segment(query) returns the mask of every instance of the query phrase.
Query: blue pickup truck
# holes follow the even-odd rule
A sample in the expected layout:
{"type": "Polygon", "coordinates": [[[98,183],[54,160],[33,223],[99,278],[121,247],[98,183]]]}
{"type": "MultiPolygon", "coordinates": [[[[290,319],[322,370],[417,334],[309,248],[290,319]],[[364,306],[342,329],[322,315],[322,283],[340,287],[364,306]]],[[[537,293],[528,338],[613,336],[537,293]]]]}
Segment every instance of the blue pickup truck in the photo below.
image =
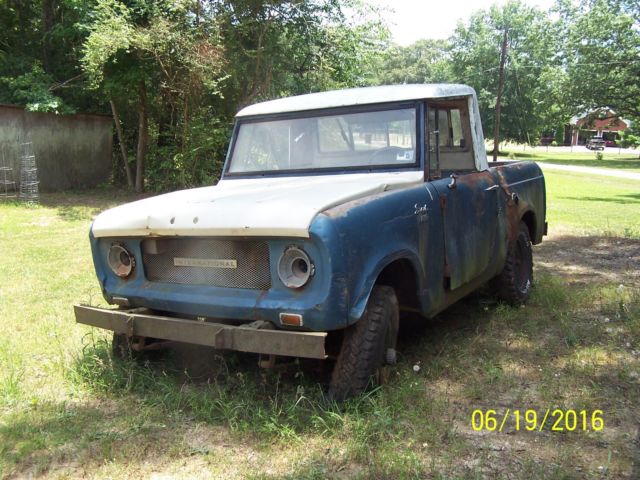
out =
{"type": "Polygon", "coordinates": [[[538,166],[530,161],[488,165],[475,91],[461,84],[385,86],[325,92],[274,100],[249,106],[239,111],[221,180],[214,186],[175,192],[116,207],[99,215],[91,226],[90,240],[97,277],[107,302],[118,307],[112,309],[75,305],[76,321],[114,331],[114,352],[141,351],[168,340],[261,354],[262,365],[282,356],[324,359],[334,364],[328,393],[338,401],[363,391],[384,363],[393,363],[401,311],[416,312],[429,319],[489,281],[498,297],[513,304],[526,301],[533,285],[531,244],[539,244],[546,233],[544,176],[538,166]]]}

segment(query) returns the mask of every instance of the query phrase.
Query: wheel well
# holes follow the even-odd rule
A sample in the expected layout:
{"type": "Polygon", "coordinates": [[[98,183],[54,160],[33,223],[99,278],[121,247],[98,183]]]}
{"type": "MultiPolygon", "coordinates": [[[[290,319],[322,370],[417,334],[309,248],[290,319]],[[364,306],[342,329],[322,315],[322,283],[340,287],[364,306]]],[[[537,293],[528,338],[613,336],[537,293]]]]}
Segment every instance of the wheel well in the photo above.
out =
{"type": "Polygon", "coordinates": [[[419,309],[417,274],[411,262],[407,258],[394,261],[385,267],[379,275],[376,282],[377,285],[383,285],[393,287],[401,307],[407,307],[411,309],[419,309]]]}
{"type": "Polygon", "coordinates": [[[522,220],[527,226],[531,240],[534,241],[535,237],[536,229],[535,215],[532,211],[528,211],[523,215],[522,220]]]}

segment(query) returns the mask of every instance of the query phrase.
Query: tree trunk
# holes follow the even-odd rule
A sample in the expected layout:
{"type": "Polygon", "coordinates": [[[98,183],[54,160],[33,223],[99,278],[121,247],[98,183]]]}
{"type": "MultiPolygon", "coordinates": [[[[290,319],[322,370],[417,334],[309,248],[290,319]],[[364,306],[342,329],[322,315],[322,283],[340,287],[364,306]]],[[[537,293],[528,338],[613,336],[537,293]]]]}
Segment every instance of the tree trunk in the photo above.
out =
{"type": "Polygon", "coordinates": [[[133,190],[134,186],[133,178],[130,166],[128,160],[127,151],[123,135],[118,113],[115,104],[113,100],[110,100],[110,103],[117,134],[119,144],[123,162],[127,180],[127,185],[130,190],[133,190]]]}
{"type": "Polygon", "coordinates": [[[142,192],[144,189],[144,163],[148,142],[148,119],[147,98],[146,87],[144,81],[140,81],[138,85],[138,140],[136,156],[136,173],[135,188],[136,192],[142,192]]]}
{"type": "Polygon", "coordinates": [[[508,44],[508,29],[505,27],[502,45],[499,72],[499,79],[496,103],[494,123],[494,137],[493,160],[496,163],[499,149],[500,114],[501,110],[501,103],[504,85],[504,71],[507,54],[508,44]]]}
{"type": "Polygon", "coordinates": [[[51,61],[51,39],[50,34],[54,27],[56,22],[55,15],[55,0],[43,0],[42,5],[42,27],[44,34],[42,48],[43,68],[46,73],[51,73],[52,68],[51,61]]]}

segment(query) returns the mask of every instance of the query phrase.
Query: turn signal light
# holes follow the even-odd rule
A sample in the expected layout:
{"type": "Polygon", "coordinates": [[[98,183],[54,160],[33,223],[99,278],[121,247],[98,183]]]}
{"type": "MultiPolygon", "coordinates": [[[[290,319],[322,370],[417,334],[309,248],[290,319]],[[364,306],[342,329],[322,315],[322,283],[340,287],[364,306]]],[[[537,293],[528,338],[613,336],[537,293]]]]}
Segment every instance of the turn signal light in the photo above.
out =
{"type": "Polygon", "coordinates": [[[297,314],[285,313],[280,313],[279,317],[282,325],[299,327],[303,325],[303,319],[302,315],[297,314]]]}

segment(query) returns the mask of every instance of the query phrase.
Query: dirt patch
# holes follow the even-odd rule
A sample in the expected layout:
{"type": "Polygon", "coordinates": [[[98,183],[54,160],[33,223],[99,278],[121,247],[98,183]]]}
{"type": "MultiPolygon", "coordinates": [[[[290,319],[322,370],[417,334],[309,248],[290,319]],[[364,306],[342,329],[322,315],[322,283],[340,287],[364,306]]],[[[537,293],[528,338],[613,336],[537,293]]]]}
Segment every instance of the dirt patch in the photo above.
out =
{"type": "Polygon", "coordinates": [[[615,237],[592,236],[586,237],[562,234],[552,235],[544,239],[542,244],[534,247],[534,259],[536,266],[552,274],[561,276],[573,284],[586,284],[608,282],[620,284],[630,287],[640,287],[640,240],[615,237]]]}

